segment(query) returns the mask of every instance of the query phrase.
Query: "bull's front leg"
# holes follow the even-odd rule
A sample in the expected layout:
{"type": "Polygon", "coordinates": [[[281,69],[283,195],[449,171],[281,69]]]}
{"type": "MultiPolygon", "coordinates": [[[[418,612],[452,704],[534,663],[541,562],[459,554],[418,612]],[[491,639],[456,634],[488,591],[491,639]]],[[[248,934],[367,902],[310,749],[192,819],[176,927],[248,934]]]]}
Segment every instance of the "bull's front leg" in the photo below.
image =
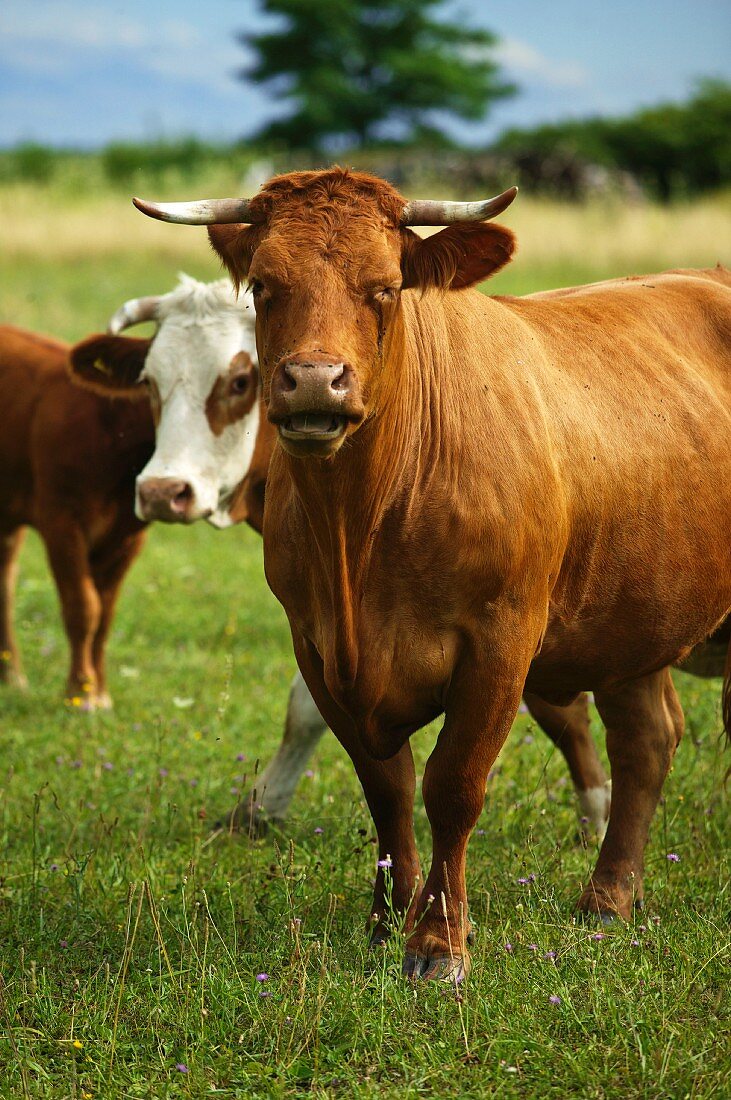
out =
{"type": "Polygon", "coordinates": [[[419,900],[416,929],[408,940],[403,972],[409,977],[461,981],[469,970],[468,939],[470,934],[465,875],[468,840],[483,807],[487,776],[513,724],[534,647],[527,651],[523,639],[510,654],[505,637],[531,637],[530,630],[508,633],[498,644],[464,657],[453,676],[445,710],[445,721],[424,773],[423,794],[432,834],[432,864],[419,900]]]}
{"type": "Polygon", "coordinates": [[[305,641],[294,638],[295,652],[301,672],[321,715],[349,755],[358,776],[376,829],[378,840],[378,859],[373,900],[369,913],[368,924],[372,943],[382,943],[389,931],[389,920],[386,873],[390,876],[390,905],[403,919],[407,928],[412,926],[421,879],[421,873],[413,826],[413,813],[416,778],[413,757],[408,742],[393,756],[386,760],[376,760],[367,753],[355,731],[353,723],[332,698],[324,682],[322,661],[314,648],[305,641]]]}

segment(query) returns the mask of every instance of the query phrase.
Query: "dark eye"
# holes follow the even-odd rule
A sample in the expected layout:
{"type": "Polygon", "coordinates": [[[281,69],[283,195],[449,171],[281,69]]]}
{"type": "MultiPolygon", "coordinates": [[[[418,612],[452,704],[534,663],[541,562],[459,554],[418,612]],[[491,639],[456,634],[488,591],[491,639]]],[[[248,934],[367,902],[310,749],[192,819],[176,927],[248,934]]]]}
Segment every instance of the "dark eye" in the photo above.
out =
{"type": "Polygon", "coordinates": [[[260,280],[253,278],[249,281],[248,288],[255,298],[262,294],[264,290],[264,285],[260,280]]]}
{"type": "Polygon", "coordinates": [[[240,374],[233,378],[230,383],[230,392],[235,395],[242,395],[248,390],[250,382],[250,375],[246,374],[240,374]]]}
{"type": "Polygon", "coordinates": [[[377,301],[383,303],[387,303],[395,300],[401,287],[395,286],[389,286],[374,290],[372,293],[372,297],[377,301]]]}

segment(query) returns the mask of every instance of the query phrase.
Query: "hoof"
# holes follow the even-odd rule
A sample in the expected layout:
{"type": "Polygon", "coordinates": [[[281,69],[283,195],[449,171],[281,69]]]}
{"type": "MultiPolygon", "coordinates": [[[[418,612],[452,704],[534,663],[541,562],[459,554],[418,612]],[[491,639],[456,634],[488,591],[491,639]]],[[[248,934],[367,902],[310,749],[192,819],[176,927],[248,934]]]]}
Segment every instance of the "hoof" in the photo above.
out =
{"type": "Polygon", "coordinates": [[[28,681],[25,675],[21,672],[6,664],[0,663],[0,683],[16,690],[25,692],[28,688],[28,681]]]}
{"type": "Polygon", "coordinates": [[[371,934],[368,945],[369,950],[382,948],[385,947],[390,937],[389,931],[383,929],[379,929],[371,934]]]}
{"type": "Polygon", "coordinates": [[[233,833],[246,836],[252,840],[262,839],[269,831],[270,826],[277,823],[276,819],[269,818],[261,811],[251,806],[250,802],[246,801],[241,803],[232,811],[223,818],[216,821],[212,828],[212,832],[233,833]]]}
{"type": "Polygon", "coordinates": [[[104,697],[99,697],[92,694],[69,694],[64,699],[65,706],[70,710],[82,713],[91,713],[104,710],[110,710],[112,706],[111,701],[108,696],[104,697]]]}
{"type": "Polygon", "coordinates": [[[622,919],[616,911],[607,909],[595,909],[589,910],[577,908],[575,912],[575,918],[577,922],[588,927],[605,926],[609,926],[615,924],[622,919]]]}
{"type": "Polygon", "coordinates": [[[432,955],[428,957],[407,951],[402,968],[402,972],[405,977],[414,982],[418,980],[447,982],[451,984],[460,984],[465,980],[469,972],[469,956],[432,955]]]}

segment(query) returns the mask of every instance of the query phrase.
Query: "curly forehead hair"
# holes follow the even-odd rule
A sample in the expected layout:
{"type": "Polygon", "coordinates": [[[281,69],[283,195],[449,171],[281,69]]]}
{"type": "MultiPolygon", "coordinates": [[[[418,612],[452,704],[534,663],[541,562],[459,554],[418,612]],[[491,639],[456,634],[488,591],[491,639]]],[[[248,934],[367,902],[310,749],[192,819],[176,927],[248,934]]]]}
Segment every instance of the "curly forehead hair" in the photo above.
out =
{"type": "Polygon", "coordinates": [[[311,214],[330,212],[337,206],[350,216],[364,213],[363,200],[375,203],[384,217],[395,226],[399,225],[406,201],[390,183],[368,174],[334,166],[326,171],[307,171],[284,174],[269,181],[251,201],[251,210],[254,215],[267,221],[274,212],[285,212],[294,207],[300,212],[304,206],[311,214]]]}

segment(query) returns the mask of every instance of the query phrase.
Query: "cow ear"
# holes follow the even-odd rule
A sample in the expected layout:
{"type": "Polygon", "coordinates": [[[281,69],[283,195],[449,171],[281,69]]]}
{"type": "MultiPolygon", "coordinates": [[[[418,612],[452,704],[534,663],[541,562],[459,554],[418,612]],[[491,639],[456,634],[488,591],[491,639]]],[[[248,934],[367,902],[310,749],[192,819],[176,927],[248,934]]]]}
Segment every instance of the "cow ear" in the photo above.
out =
{"type": "Polygon", "coordinates": [[[429,237],[422,239],[410,230],[402,230],[402,262],[403,288],[454,290],[473,286],[494,274],[509,262],[516,248],[515,237],[509,229],[491,223],[478,222],[452,225],[429,237]]]}
{"type": "Polygon", "coordinates": [[[208,227],[208,231],[210,243],[228,271],[237,292],[245,281],[258,240],[257,226],[235,224],[215,224],[208,227]]]}
{"type": "Polygon", "coordinates": [[[143,397],[147,391],[139,382],[152,340],[106,335],[93,335],[71,347],[68,363],[68,367],[72,380],[83,387],[104,395],[130,398],[143,397]]]}

